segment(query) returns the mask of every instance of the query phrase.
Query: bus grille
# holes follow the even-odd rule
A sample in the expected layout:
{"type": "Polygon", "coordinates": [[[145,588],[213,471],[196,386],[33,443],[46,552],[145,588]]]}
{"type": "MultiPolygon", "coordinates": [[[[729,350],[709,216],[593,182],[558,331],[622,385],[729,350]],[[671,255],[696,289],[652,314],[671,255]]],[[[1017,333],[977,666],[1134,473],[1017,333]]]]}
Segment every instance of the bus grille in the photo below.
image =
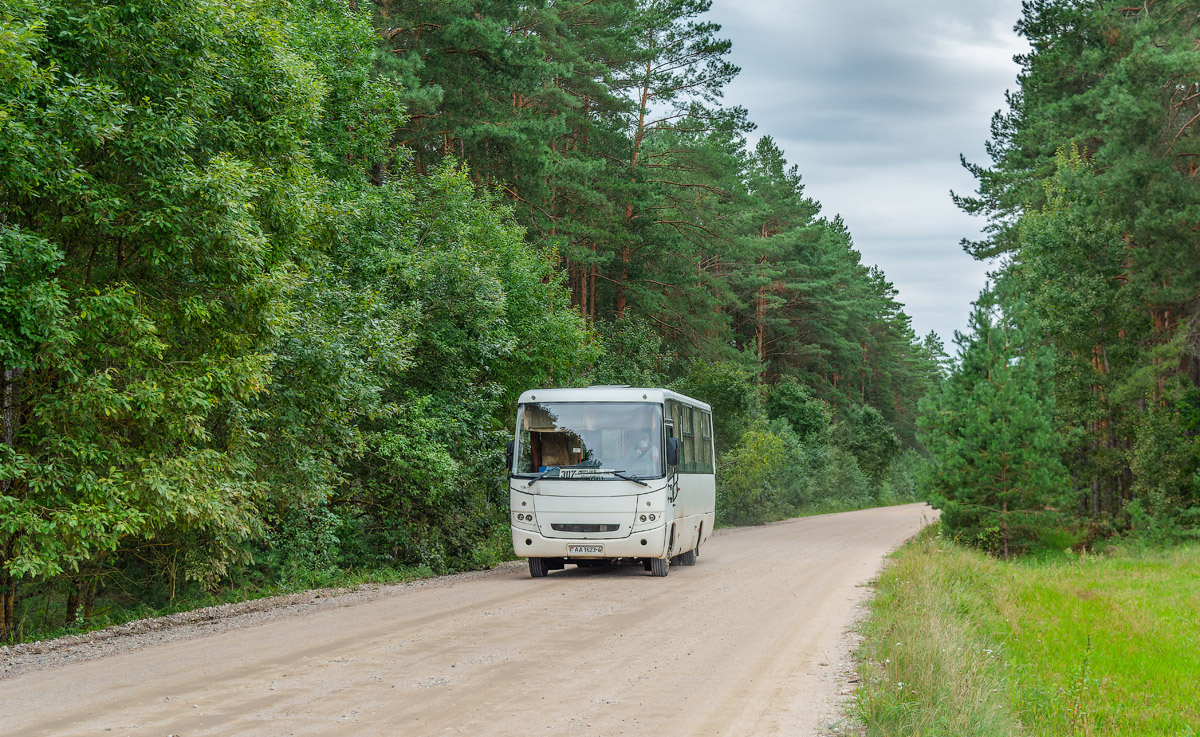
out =
{"type": "Polygon", "coordinates": [[[568,524],[552,523],[551,526],[553,530],[560,532],[587,533],[612,532],[619,530],[621,526],[618,524],[568,524]]]}

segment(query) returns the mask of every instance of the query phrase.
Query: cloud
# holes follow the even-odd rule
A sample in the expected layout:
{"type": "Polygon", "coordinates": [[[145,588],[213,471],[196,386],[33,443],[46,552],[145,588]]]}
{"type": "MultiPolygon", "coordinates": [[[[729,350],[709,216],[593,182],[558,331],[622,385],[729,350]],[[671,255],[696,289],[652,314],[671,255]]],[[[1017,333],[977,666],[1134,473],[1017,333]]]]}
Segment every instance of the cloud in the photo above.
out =
{"type": "Polygon", "coordinates": [[[849,3],[816,3],[781,0],[715,0],[709,18],[723,25],[722,35],[734,41],[731,58],[743,71],[726,92],[726,103],[746,107],[758,128],[755,135],[772,135],[803,176],[807,194],[821,202],[825,215],[842,214],[865,263],[878,264],[896,286],[918,333],[936,330],[948,343],[954,330],[965,327],[971,303],[985,283],[987,266],[973,261],[961,251],[960,239],[977,237],[983,223],[956,210],[948,191],[973,192],[976,183],[959,165],[960,152],[972,161],[987,163],[984,148],[992,113],[1004,106],[1004,90],[1014,88],[1018,68],[1011,58],[1025,49],[1011,29],[1021,14],[1020,0],[915,0],[902,4],[872,0],[849,3]]]}

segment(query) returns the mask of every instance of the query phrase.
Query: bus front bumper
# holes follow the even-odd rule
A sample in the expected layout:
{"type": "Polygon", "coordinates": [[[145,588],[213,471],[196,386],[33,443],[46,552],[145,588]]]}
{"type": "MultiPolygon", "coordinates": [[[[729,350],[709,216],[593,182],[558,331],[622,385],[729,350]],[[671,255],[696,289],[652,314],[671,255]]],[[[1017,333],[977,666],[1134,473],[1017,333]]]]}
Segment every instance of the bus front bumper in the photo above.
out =
{"type": "Polygon", "coordinates": [[[667,547],[666,524],[649,529],[638,530],[623,538],[582,539],[578,538],[548,538],[537,532],[511,527],[513,547],[517,556],[523,558],[534,557],[561,558],[568,561],[575,559],[655,558],[665,558],[667,547]]]}

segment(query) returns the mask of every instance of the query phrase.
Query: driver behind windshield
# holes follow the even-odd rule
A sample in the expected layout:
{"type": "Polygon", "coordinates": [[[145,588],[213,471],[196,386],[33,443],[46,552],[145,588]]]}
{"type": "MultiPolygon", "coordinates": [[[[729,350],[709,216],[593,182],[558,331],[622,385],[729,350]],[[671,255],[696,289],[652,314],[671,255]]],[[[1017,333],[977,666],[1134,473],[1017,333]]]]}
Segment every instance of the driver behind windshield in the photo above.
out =
{"type": "Polygon", "coordinates": [[[630,471],[642,475],[654,475],[660,466],[659,460],[660,458],[658,444],[651,442],[649,431],[642,431],[639,439],[629,455],[630,471]]]}

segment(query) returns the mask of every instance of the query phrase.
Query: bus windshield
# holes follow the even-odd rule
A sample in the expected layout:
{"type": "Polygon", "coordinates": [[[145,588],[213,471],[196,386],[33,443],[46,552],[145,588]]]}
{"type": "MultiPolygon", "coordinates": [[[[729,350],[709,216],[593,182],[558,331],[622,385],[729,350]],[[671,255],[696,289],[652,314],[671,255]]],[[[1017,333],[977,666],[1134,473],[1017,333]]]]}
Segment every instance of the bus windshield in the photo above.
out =
{"type": "Polygon", "coordinates": [[[518,434],[513,473],[520,476],[587,479],[628,477],[639,478],[658,478],[664,475],[662,456],[662,411],[660,405],[648,403],[584,402],[546,402],[520,405],[518,413],[518,434]]]}

